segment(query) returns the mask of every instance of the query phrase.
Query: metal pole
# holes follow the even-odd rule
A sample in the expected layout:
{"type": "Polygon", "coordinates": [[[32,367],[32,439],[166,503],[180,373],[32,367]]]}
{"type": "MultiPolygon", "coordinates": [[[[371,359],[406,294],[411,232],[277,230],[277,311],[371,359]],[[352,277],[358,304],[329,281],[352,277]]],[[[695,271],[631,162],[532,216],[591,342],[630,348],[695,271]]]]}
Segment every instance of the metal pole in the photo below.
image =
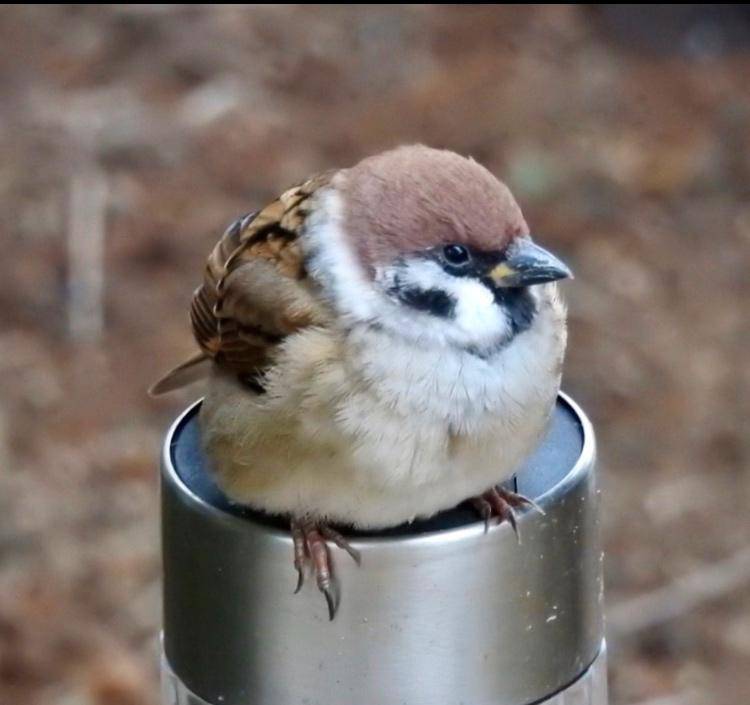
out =
{"type": "Polygon", "coordinates": [[[595,452],[593,431],[584,413],[568,398],[561,395],[545,440],[517,475],[518,491],[539,501],[546,513],[526,512],[520,519],[521,545],[507,525],[492,527],[488,533],[469,508],[460,507],[431,520],[379,534],[348,534],[363,557],[360,567],[333,552],[342,599],[335,621],[329,622],[323,600],[311,583],[296,596],[291,540],[283,525],[230,504],[213,485],[200,449],[196,404],[184,413],[167,436],[162,464],[163,545],[165,581],[164,620],[163,701],[167,705],[520,705],[542,702],[555,705],[606,705],[601,558],[594,468],[595,452]]]}

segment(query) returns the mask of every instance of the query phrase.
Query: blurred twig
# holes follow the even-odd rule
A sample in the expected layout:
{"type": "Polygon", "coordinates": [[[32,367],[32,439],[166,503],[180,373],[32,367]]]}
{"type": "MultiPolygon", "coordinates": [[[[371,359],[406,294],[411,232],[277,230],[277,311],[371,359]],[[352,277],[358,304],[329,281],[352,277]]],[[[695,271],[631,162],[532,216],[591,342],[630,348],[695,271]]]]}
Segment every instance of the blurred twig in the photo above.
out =
{"type": "Polygon", "coordinates": [[[105,213],[107,197],[107,188],[104,174],[92,163],[83,170],[73,175],[70,184],[67,241],[68,265],[68,324],[70,337],[76,340],[97,340],[101,334],[103,327],[103,297],[104,283],[103,260],[105,229],[105,213]]]}
{"type": "Polygon", "coordinates": [[[668,585],[653,591],[622,602],[609,608],[607,616],[608,626],[614,638],[626,638],[652,627],[680,617],[693,610],[701,604],[715,600],[750,582],[750,548],[746,548],[721,561],[711,564],[707,564],[668,585]]]}

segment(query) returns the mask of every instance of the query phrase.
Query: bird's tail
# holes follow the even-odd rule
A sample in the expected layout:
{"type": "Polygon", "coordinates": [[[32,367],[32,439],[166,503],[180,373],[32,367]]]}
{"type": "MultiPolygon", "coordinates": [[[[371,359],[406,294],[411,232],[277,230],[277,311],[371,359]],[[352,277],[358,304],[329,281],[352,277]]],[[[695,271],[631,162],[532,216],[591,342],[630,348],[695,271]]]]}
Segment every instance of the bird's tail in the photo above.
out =
{"type": "Polygon", "coordinates": [[[174,368],[150,387],[148,391],[149,395],[156,396],[169,392],[192,383],[206,376],[208,372],[210,357],[206,352],[201,350],[179,365],[174,368]]]}

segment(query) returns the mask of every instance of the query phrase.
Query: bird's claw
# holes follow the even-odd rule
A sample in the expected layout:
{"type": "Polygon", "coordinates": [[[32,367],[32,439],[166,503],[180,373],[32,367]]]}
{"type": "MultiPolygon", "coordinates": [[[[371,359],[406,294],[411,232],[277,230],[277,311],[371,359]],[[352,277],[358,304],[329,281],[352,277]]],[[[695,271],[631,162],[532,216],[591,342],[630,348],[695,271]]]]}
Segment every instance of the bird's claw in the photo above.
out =
{"type": "Polygon", "coordinates": [[[473,499],[472,503],[485,524],[485,534],[489,529],[492,516],[498,517],[498,526],[506,520],[513,530],[519,543],[521,541],[517,518],[516,509],[530,507],[545,516],[544,510],[534,501],[524,496],[501,487],[493,487],[482,495],[473,499]]]}
{"type": "Polygon", "coordinates": [[[302,567],[297,567],[298,579],[296,587],[293,594],[298,594],[303,586],[305,577],[304,570],[302,567]]]}
{"type": "Polygon", "coordinates": [[[321,588],[321,592],[322,591],[327,603],[329,615],[329,621],[333,621],[334,617],[335,617],[336,607],[335,601],[332,592],[330,588],[321,588]]]}
{"type": "Polygon", "coordinates": [[[294,548],[294,565],[298,575],[298,579],[295,594],[299,593],[304,583],[305,569],[309,561],[312,566],[318,588],[325,598],[327,604],[330,621],[334,619],[337,607],[337,597],[331,569],[331,562],[328,541],[345,550],[359,566],[362,557],[341,534],[327,526],[310,519],[291,519],[291,530],[294,548]]]}
{"type": "Polygon", "coordinates": [[[489,502],[481,496],[474,498],[471,500],[474,507],[477,512],[484,521],[484,534],[488,533],[492,516],[492,508],[489,502]]]}
{"type": "Polygon", "coordinates": [[[294,593],[295,594],[299,593],[304,583],[305,577],[305,566],[307,558],[307,550],[304,530],[301,523],[294,520],[291,521],[291,531],[294,549],[294,566],[298,574],[298,581],[294,593]]]}
{"type": "Polygon", "coordinates": [[[325,538],[333,542],[334,544],[348,553],[357,565],[361,565],[361,556],[360,552],[353,548],[344,536],[329,527],[323,525],[319,527],[321,532],[325,538]]]}

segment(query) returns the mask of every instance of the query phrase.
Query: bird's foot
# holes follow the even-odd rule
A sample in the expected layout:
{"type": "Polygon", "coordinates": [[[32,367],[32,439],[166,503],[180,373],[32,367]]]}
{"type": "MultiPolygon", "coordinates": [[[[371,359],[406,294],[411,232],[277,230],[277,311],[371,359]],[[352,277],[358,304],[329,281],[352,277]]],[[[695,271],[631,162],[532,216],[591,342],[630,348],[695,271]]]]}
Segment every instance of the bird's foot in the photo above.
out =
{"type": "Polygon", "coordinates": [[[324,595],[328,608],[330,621],[334,618],[338,603],[334,580],[332,575],[330,555],[328,541],[343,549],[359,564],[360,560],[360,555],[340,533],[321,523],[309,518],[298,519],[292,517],[291,524],[291,531],[294,548],[294,566],[298,573],[298,582],[295,590],[295,594],[299,592],[304,583],[306,567],[310,564],[316,580],[317,587],[324,595]]]}
{"type": "Polygon", "coordinates": [[[482,495],[472,499],[472,503],[479,514],[485,521],[485,534],[489,529],[493,516],[498,518],[498,524],[507,521],[511,526],[519,542],[520,538],[517,522],[516,509],[531,507],[544,516],[545,513],[539,505],[529,498],[501,487],[493,487],[482,495]]]}

